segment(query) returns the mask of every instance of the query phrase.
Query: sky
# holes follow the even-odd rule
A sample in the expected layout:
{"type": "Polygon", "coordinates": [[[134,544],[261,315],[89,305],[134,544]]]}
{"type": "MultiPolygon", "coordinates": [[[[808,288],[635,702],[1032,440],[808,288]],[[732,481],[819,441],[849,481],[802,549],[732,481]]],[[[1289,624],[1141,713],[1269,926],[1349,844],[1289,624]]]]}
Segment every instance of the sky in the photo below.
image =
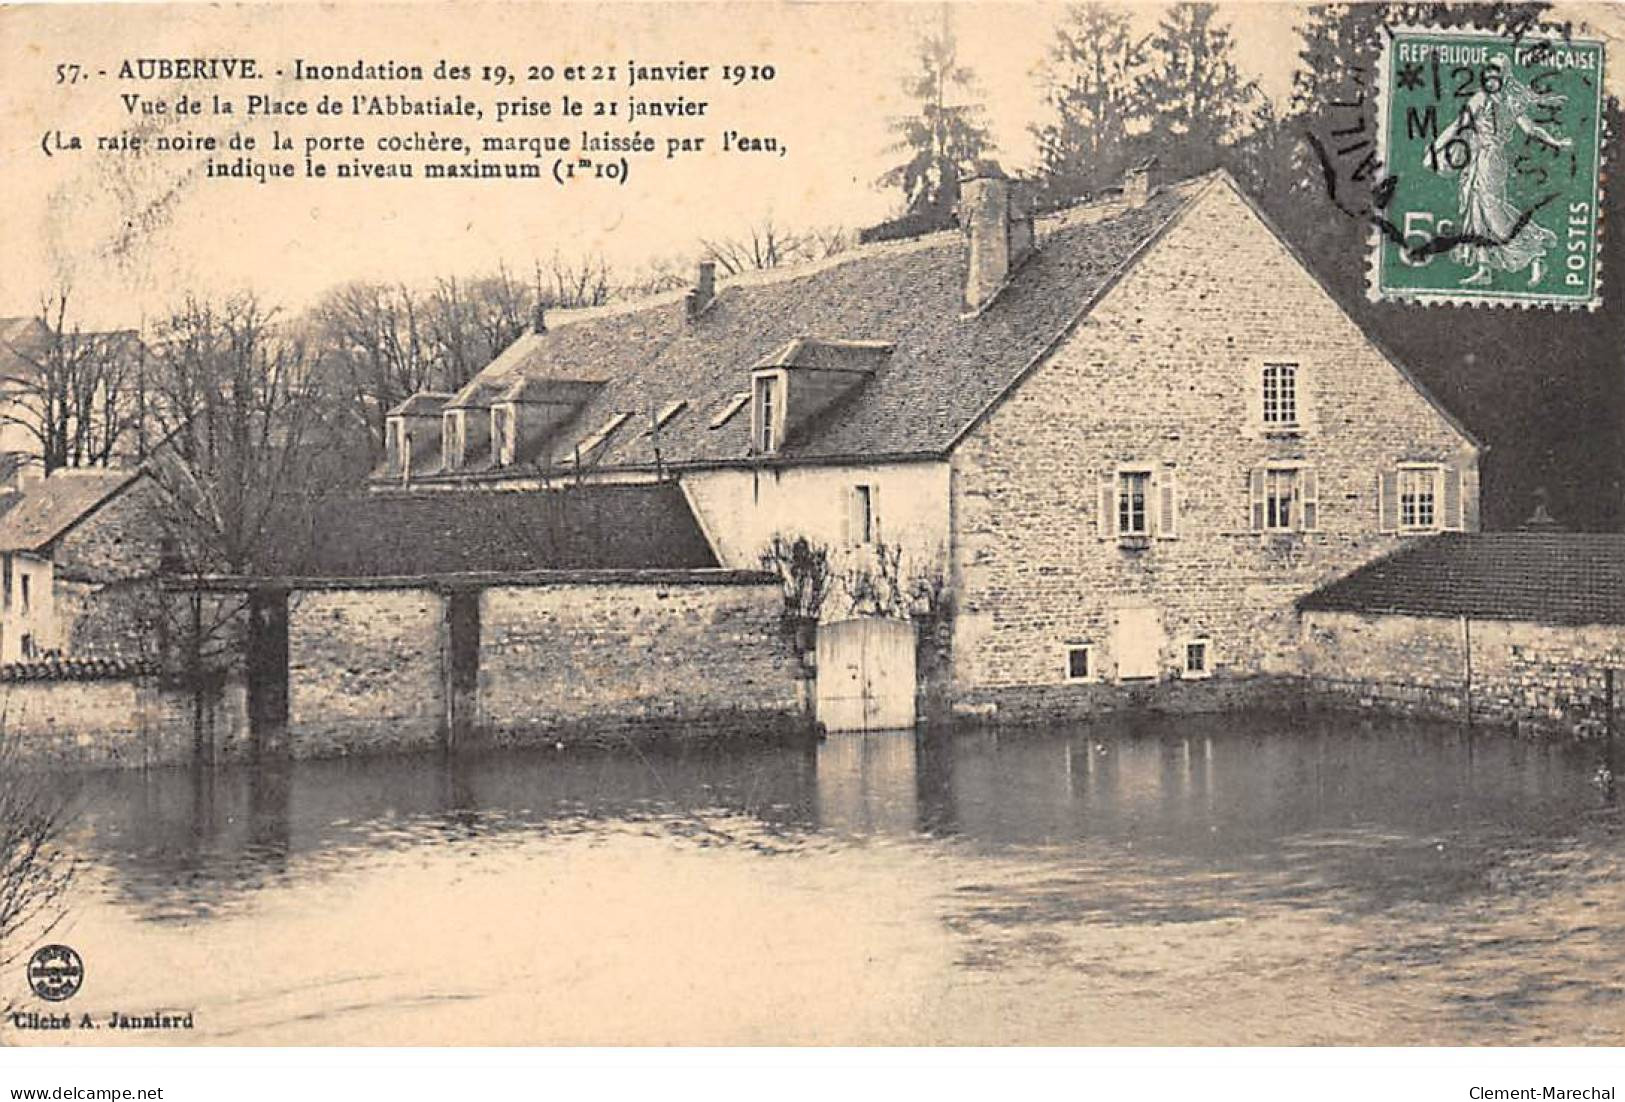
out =
{"type": "MultiPolygon", "coordinates": [[[[424,286],[438,277],[508,269],[529,274],[535,261],[601,255],[615,272],[628,272],[652,257],[697,260],[699,238],[734,236],[770,215],[780,226],[866,225],[895,213],[901,196],[874,186],[889,162],[887,121],[909,109],[901,81],[915,66],[913,39],[941,18],[937,3],[743,3],[471,4],[430,0],[416,4],[286,3],[236,7],[167,4],[13,6],[0,9],[0,166],[7,184],[0,210],[1,316],[36,312],[42,291],[66,279],[86,324],[135,326],[158,315],[187,291],[215,294],[246,289],[296,311],[336,284],[361,278],[424,286]],[[294,58],[325,63],[372,61],[544,64],[656,62],[771,64],[775,80],[733,88],[716,82],[670,89],[711,104],[704,120],[679,120],[672,131],[707,138],[707,153],[636,161],[628,183],[449,182],[214,180],[202,176],[203,152],[126,157],[85,150],[45,157],[40,142],[54,129],[89,140],[131,129],[120,93],[150,89],[174,96],[179,87],[95,77],[74,86],[55,83],[62,63],[113,73],[127,57],[252,55],[266,68],[291,66],[294,58]],[[786,155],[723,153],[714,149],[725,129],[778,136],[786,155]]],[[[971,2],[952,6],[963,59],[979,76],[1001,158],[1008,168],[1026,167],[1034,154],[1028,127],[1043,116],[1037,72],[1061,9],[1055,5],[971,2]]],[[[1238,63],[1272,98],[1285,99],[1298,45],[1294,4],[1231,2],[1221,10],[1235,33],[1238,63]]],[[[351,120],[170,118],[147,132],[256,136],[263,150],[273,128],[301,135],[451,131],[435,118],[365,125],[351,120]]],[[[1558,14],[1584,20],[1613,45],[1625,40],[1625,16],[1617,6],[1565,4],[1558,14]]],[[[509,125],[514,134],[576,133],[578,126],[550,120],[509,125]]],[[[321,90],[291,81],[265,81],[254,87],[314,100],[321,90]]],[[[549,86],[517,84],[500,95],[544,97],[571,89],[557,78],[549,86]]],[[[1136,6],[1133,17],[1148,30],[1160,9],[1136,6]]],[[[1623,65],[1609,70],[1609,87],[1619,93],[1623,65]]],[[[492,98],[476,84],[470,96],[492,98]]]]}

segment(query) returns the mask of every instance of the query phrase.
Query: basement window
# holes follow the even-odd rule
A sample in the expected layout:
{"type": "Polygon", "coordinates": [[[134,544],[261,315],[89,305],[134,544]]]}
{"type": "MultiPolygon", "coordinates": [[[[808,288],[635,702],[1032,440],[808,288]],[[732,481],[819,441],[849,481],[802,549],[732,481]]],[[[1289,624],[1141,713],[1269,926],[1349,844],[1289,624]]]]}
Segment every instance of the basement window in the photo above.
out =
{"type": "Polygon", "coordinates": [[[1094,681],[1095,675],[1092,643],[1072,643],[1065,646],[1065,680],[1069,682],[1094,681]]]}
{"type": "Polygon", "coordinates": [[[1182,677],[1186,679],[1203,679],[1211,676],[1211,643],[1206,637],[1186,640],[1183,647],[1182,677]]]}

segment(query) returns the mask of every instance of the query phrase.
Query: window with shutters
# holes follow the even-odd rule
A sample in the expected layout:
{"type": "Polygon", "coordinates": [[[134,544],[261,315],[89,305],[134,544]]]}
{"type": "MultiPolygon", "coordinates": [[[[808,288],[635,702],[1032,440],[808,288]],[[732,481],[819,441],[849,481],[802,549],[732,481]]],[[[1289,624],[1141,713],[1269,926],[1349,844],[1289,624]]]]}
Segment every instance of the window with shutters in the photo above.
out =
{"type": "Polygon", "coordinates": [[[1268,429],[1289,429],[1298,427],[1298,365],[1294,363],[1269,363],[1264,365],[1262,375],[1262,410],[1264,426],[1268,429]]]}
{"type": "Polygon", "coordinates": [[[1318,479],[1313,468],[1295,464],[1273,464],[1253,470],[1251,484],[1252,530],[1266,532],[1298,532],[1315,530],[1318,524],[1318,479]]]}
{"type": "Polygon", "coordinates": [[[1432,463],[1405,463],[1381,473],[1378,484],[1380,527],[1382,531],[1408,533],[1464,530],[1466,526],[1464,491],[1461,470],[1457,467],[1432,463]]]}

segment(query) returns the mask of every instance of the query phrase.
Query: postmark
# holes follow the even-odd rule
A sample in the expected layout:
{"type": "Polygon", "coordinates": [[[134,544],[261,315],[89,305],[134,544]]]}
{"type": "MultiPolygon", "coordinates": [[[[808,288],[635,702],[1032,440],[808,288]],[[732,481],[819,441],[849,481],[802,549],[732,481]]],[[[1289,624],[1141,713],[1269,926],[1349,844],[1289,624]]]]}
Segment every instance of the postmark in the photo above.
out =
{"type": "Polygon", "coordinates": [[[82,985],[85,972],[83,961],[79,953],[68,945],[52,944],[42,947],[32,954],[28,964],[27,975],[29,986],[37,997],[52,1002],[64,1001],[73,997],[82,985]]]}
{"type": "Polygon", "coordinates": [[[1600,304],[1599,224],[1603,151],[1603,43],[1535,30],[1510,36],[1481,31],[1406,27],[1393,29],[1385,43],[1377,74],[1378,158],[1387,175],[1384,217],[1373,221],[1368,289],[1372,299],[1407,302],[1594,309],[1600,304]]]}

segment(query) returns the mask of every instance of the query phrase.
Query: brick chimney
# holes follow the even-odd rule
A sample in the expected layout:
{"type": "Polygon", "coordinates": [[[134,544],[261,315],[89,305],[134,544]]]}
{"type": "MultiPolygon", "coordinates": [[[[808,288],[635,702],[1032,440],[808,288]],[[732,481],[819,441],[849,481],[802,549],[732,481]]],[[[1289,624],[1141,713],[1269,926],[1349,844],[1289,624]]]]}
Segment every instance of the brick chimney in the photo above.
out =
{"type": "Polygon", "coordinates": [[[991,302],[1035,248],[1032,202],[1026,184],[1011,179],[995,164],[986,164],[961,182],[960,221],[968,240],[964,304],[968,312],[978,312],[991,302]]]}
{"type": "Polygon", "coordinates": [[[701,261],[698,266],[696,285],[686,297],[687,316],[691,319],[695,318],[705,310],[715,298],[715,263],[711,261],[701,261]]]}

